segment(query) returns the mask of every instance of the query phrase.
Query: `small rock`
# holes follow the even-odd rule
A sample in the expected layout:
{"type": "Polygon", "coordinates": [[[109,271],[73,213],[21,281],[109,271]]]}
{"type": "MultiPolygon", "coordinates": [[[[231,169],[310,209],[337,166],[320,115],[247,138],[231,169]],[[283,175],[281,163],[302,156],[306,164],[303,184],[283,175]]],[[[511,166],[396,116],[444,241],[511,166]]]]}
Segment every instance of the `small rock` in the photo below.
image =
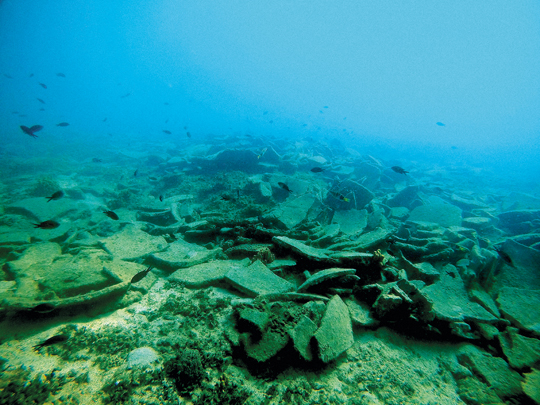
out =
{"type": "Polygon", "coordinates": [[[327,363],[335,359],[341,354],[351,347],[354,343],[352,330],[352,326],[348,308],[337,294],[328,302],[320,327],[316,332],[314,336],[318,344],[320,358],[323,362],[327,363]]]}

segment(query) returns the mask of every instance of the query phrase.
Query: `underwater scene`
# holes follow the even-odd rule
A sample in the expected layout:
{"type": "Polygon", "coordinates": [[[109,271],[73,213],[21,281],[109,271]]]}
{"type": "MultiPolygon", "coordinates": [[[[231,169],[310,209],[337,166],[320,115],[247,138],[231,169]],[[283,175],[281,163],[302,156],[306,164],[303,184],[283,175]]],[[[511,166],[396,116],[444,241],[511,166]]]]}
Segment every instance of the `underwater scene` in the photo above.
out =
{"type": "Polygon", "coordinates": [[[540,2],[462,1],[239,1],[157,0],[153,1],[3,0],[0,9],[0,405],[55,404],[352,404],[357,405],[540,404],[540,2]]]}

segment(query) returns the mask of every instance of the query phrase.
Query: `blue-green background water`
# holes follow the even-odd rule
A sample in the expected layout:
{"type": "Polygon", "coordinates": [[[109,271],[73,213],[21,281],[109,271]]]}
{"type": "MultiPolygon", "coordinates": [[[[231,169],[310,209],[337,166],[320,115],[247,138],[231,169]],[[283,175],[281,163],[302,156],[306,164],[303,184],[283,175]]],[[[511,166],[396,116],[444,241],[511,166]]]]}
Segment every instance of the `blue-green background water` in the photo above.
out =
{"type": "Polygon", "coordinates": [[[468,164],[516,177],[535,179],[539,173],[537,159],[540,146],[540,4],[536,1],[440,1],[334,1],[160,1],[4,0],[0,5],[0,115],[3,143],[15,149],[28,143],[47,142],[47,138],[68,144],[72,141],[110,138],[125,140],[185,141],[186,126],[196,142],[208,134],[249,133],[261,136],[335,138],[383,158],[405,156],[449,164],[468,164]],[[22,133],[18,125],[45,125],[37,141],[22,133]],[[55,127],[61,120],[71,123],[68,128],[55,127]]]}

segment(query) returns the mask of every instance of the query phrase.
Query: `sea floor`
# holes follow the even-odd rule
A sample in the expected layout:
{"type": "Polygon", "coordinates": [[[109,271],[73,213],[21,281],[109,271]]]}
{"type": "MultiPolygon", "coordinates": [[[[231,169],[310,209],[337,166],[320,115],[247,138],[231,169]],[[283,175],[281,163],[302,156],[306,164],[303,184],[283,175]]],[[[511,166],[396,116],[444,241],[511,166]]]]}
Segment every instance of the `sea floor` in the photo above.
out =
{"type": "Polygon", "coordinates": [[[433,404],[540,403],[540,191],[537,185],[502,180],[499,174],[463,165],[446,166],[415,161],[394,161],[329,142],[278,140],[236,135],[173,143],[133,142],[128,146],[105,139],[101,145],[30,144],[23,152],[10,143],[1,150],[0,179],[0,404],[283,404],[433,404]]]}

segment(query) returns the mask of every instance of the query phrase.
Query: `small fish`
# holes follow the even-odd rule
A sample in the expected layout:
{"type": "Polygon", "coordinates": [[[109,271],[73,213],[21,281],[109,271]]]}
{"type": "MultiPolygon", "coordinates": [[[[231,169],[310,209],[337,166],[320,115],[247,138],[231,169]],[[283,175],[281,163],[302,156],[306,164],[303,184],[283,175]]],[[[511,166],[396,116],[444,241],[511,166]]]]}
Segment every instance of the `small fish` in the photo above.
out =
{"type": "Polygon", "coordinates": [[[53,220],[49,220],[36,224],[32,224],[36,227],[34,228],[49,229],[54,229],[60,226],[61,225],[57,222],[53,220]]]}
{"type": "Polygon", "coordinates": [[[160,195],[159,198],[160,202],[163,202],[164,199],[163,195],[160,195]]]}
{"type": "Polygon", "coordinates": [[[13,79],[13,77],[8,74],[4,73],[3,75],[7,78],[9,79],[13,79]]]}
{"type": "Polygon", "coordinates": [[[59,78],[60,77],[65,78],[66,77],[65,74],[64,74],[60,72],[56,74],[59,78]]]}
{"type": "Polygon", "coordinates": [[[143,279],[153,268],[152,265],[145,270],[138,273],[133,276],[130,282],[132,284],[136,283],[143,279]]]}
{"type": "Polygon", "coordinates": [[[437,122],[436,125],[441,126],[445,126],[445,124],[441,122],[437,122]]]}
{"type": "Polygon", "coordinates": [[[515,267],[511,258],[508,254],[501,249],[496,247],[494,247],[495,250],[498,254],[501,259],[505,262],[512,267],[515,267]]]}
{"type": "Polygon", "coordinates": [[[222,200],[227,201],[231,201],[232,199],[233,198],[229,195],[227,194],[223,194],[220,196],[222,200]]]}
{"type": "Polygon", "coordinates": [[[168,130],[162,130],[162,132],[164,132],[166,134],[172,134],[172,132],[168,130]]]}
{"type": "Polygon", "coordinates": [[[110,211],[103,211],[105,212],[102,212],[110,218],[114,220],[119,220],[119,218],[117,214],[112,211],[108,210],[110,211]]]}
{"type": "Polygon", "coordinates": [[[40,131],[44,127],[40,125],[35,125],[29,128],[23,125],[20,126],[20,127],[23,132],[32,137],[37,138],[37,137],[38,136],[33,133],[40,131]]]}
{"type": "Polygon", "coordinates": [[[47,89],[47,88],[46,84],[42,83],[37,83],[45,89],[47,89]]]}
{"type": "Polygon", "coordinates": [[[62,127],[66,127],[70,125],[69,123],[65,122],[60,122],[62,123],[58,123],[56,126],[62,127]]]}
{"type": "Polygon", "coordinates": [[[266,146],[265,148],[263,148],[259,155],[258,154],[257,159],[260,159],[263,155],[264,157],[264,155],[267,150],[266,146]]]}
{"type": "Polygon", "coordinates": [[[45,111],[45,109],[44,108],[40,108],[39,111],[45,111]]]}
{"type": "Polygon", "coordinates": [[[38,313],[48,313],[53,311],[57,308],[55,306],[49,303],[43,303],[36,306],[31,309],[31,312],[38,313]]]}
{"type": "Polygon", "coordinates": [[[45,101],[39,98],[37,98],[37,99],[40,103],[45,104],[45,101]]]}
{"type": "Polygon", "coordinates": [[[191,138],[191,136],[190,132],[186,132],[186,136],[189,138],[191,138]]]}
{"type": "Polygon", "coordinates": [[[314,173],[319,173],[324,171],[324,169],[320,167],[315,167],[310,170],[310,171],[314,173]]]}
{"type": "Polygon", "coordinates": [[[349,202],[350,200],[351,199],[347,198],[341,194],[337,192],[331,191],[329,191],[330,194],[335,197],[345,202],[349,202]]]}
{"type": "Polygon", "coordinates": [[[102,122],[106,122],[107,121],[107,117],[105,117],[102,121],[102,122]]]}
{"type": "Polygon", "coordinates": [[[102,159],[98,158],[92,158],[92,162],[97,163],[103,162],[102,161],[102,159]]]}
{"type": "Polygon", "coordinates": [[[34,346],[33,347],[33,351],[38,351],[42,348],[48,346],[54,345],[54,344],[66,342],[69,338],[69,336],[67,335],[57,335],[47,339],[41,343],[34,346]]]}
{"type": "Polygon", "coordinates": [[[402,168],[398,166],[394,166],[390,168],[392,169],[392,170],[397,173],[401,174],[405,174],[405,175],[410,172],[406,171],[402,168]]]}
{"type": "Polygon", "coordinates": [[[131,92],[127,93],[121,96],[120,98],[122,98],[122,99],[127,97],[130,96],[131,93],[129,93],[131,92]]]}
{"type": "Polygon", "coordinates": [[[177,238],[174,234],[174,232],[173,234],[172,232],[167,235],[173,240],[177,240],[177,238]]]}
{"type": "Polygon", "coordinates": [[[64,195],[64,192],[61,190],[59,190],[51,195],[50,197],[45,197],[49,199],[48,200],[47,202],[50,202],[52,200],[57,200],[61,199],[64,195]]]}
{"type": "Polygon", "coordinates": [[[136,177],[138,173],[138,169],[137,168],[133,174],[134,177],[136,177]]]}
{"type": "Polygon", "coordinates": [[[12,114],[19,114],[19,112],[17,111],[12,111],[12,114]]]}
{"type": "Polygon", "coordinates": [[[288,185],[282,182],[278,182],[278,185],[283,189],[290,193],[293,191],[289,189],[288,185]]]}
{"type": "Polygon", "coordinates": [[[34,76],[34,75],[32,72],[29,76],[30,78],[34,76]]]}

